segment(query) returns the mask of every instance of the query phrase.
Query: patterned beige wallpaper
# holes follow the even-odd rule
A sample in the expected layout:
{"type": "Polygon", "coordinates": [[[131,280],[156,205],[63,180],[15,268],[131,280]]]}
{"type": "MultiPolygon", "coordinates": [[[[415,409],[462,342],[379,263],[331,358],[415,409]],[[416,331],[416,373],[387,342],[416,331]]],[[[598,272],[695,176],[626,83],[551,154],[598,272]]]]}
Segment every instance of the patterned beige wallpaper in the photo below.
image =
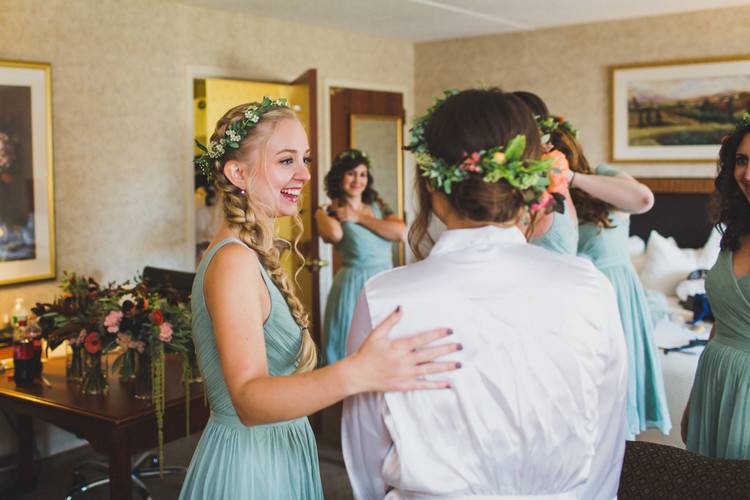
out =
{"type": "MultiPolygon", "coordinates": [[[[530,90],[543,97],[553,113],[565,116],[579,129],[589,160],[596,164],[609,159],[609,66],[633,63],[647,63],[669,60],[702,58],[743,54],[750,55],[748,40],[750,21],[750,6],[685,14],[565,27],[503,35],[417,44],[415,50],[415,113],[421,113],[443,89],[488,85],[496,85],[507,90],[530,90]]],[[[715,167],[706,163],[695,165],[628,165],[622,167],[635,175],[646,176],[688,176],[705,177],[713,175],[715,167]]]]}
{"type": "MultiPolygon", "coordinates": [[[[321,101],[324,79],[407,87],[406,102],[412,102],[414,45],[232,12],[205,9],[159,0],[0,0],[0,60],[22,60],[48,62],[52,64],[53,124],[58,271],[71,270],[88,273],[105,280],[127,278],[147,264],[188,269],[191,249],[187,247],[186,187],[192,168],[185,164],[186,131],[191,123],[187,66],[221,67],[262,80],[288,80],[311,68],[318,68],[321,101]]],[[[28,302],[51,298],[55,284],[47,282],[33,285],[0,287],[0,314],[10,310],[17,295],[25,296],[28,302]]],[[[321,116],[318,128],[324,130],[321,116]]]]}

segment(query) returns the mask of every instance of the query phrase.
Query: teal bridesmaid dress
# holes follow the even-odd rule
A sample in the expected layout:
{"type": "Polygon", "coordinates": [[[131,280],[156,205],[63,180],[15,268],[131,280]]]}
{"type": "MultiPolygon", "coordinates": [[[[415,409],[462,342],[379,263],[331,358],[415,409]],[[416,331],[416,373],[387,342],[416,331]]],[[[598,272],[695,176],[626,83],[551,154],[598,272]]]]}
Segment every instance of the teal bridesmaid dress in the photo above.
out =
{"type": "MultiPolygon", "coordinates": [[[[217,251],[226,244],[234,243],[243,244],[239,239],[228,238],[215,245],[200,262],[192,289],[193,337],[211,411],[211,415],[193,456],[179,498],[183,500],[232,500],[236,499],[287,500],[291,499],[318,500],[323,498],[315,439],[306,417],[270,424],[247,427],[240,422],[229,395],[218,354],[212,324],[203,295],[203,285],[206,268],[217,251]]],[[[274,376],[289,375],[295,370],[297,355],[301,340],[300,331],[283,297],[262,266],[261,273],[271,297],[271,312],[264,325],[265,342],[269,375],[274,376]]]]}
{"type": "Polygon", "coordinates": [[[576,255],[577,251],[578,237],[578,228],[576,224],[568,213],[563,214],[556,212],[553,215],[553,222],[548,231],[543,235],[538,238],[530,240],[532,244],[542,247],[557,253],[569,255],[576,255]]]}
{"type": "MultiPolygon", "coordinates": [[[[653,339],[654,322],[646,295],[636,272],[631,263],[628,251],[629,217],[618,215],[613,212],[611,218],[614,228],[599,228],[594,224],[588,223],[579,225],[578,254],[591,260],[594,264],[610,281],[616,293],[622,325],[628,352],[627,434],[630,440],[648,428],[656,428],[665,434],[669,433],[672,426],[667,404],[658,350],[653,339]]],[[[607,165],[597,168],[598,175],[615,175],[617,170],[607,165]]]]}
{"type": "Polygon", "coordinates": [[[699,361],[692,389],[687,440],[687,450],[707,456],[730,459],[750,459],[750,274],[737,279],[733,271],[732,252],[722,251],[706,280],[706,290],[715,320],[715,335],[705,348],[699,361]]]}
{"type": "MultiPolygon", "coordinates": [[[[367,280],[378,273],[392,268],[392,242],[383,238],[361,225],[351,222],[342,222],[343,236],[336,246],[342,257],[342,266],[337,272],[327,300],[324,317],[324,334],[326,338],[326,363],[331,364],[345,357],[347,352],[346,343],[355,305],[362,289],[367,280]]],[[[376,218],[382,219],[384,215],[378,203],[373,203],[371,207],[376,218]]]]}

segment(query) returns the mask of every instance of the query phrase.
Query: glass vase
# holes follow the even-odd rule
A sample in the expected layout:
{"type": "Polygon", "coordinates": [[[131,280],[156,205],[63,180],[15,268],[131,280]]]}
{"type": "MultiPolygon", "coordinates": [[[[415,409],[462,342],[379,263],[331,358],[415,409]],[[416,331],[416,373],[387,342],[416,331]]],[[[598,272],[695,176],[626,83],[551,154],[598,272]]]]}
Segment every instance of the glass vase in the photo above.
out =
{"type": "Polygon", "coordinates": [[[122,354],[123,358],[122,363],[119,370],[119,380],[123,383],[131,382],[136,378],[135,361],[136,353],[135,349],[128,349],[122,354]]]}
{"type": "Polygon", "coordinates": [[[140,352],[134,351],[134,368],[133,391],[133,396],[137,399],[151,399],[152,395],[152,363],[149,349],[147,348],[140,352]]]}
{"type": "Polygon", "coordinates": [[[66,379],[70,382],[80,383],[83,379],[84,368],[83,351],[83,346],[80,344],[74,344],[69,341],[70,351],[66,353],[66,379]]]}
{"type": "Polygon", "coordinates": [[[107,395],[109,388],[106,373],[108,373],[104,365],[101,351],[96,353],[86,353],[84,356],[84,370],[83,379],[81,387],[83,394],[92,395],[107,395]]]}

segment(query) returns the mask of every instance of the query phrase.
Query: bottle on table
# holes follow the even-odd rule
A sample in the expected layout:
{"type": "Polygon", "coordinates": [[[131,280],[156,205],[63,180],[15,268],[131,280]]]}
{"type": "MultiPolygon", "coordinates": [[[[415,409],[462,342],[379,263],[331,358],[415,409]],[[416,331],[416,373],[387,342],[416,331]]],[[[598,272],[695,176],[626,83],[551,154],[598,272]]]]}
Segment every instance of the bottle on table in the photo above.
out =
{"type": "Polygon", "coordinates": [[[17,386],[22,387],[31,385],[34,381],[35,370],[34,349],[34,340],[29,336],[28,321],[28,313],[23,306],[23,298],[18,298],[13,310],[12,323],[14,327],[13,340],[13,355],[14,379],[17,386]]]}

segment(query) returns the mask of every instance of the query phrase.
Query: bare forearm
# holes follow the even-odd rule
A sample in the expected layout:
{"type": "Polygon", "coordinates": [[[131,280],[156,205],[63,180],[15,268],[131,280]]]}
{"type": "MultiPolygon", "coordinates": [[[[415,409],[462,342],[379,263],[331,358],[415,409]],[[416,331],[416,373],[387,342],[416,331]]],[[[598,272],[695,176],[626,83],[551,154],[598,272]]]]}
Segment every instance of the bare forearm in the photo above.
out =
{"type": "Polygon", "coordinates": [[[404,223],[399,220],[388,220],[380,219],[367,215],[362,215],[359,220],[358,223],[374,232],[383,238],[392,241],[404,241],[406,238],[406,228],[404,223]]]}
{"type": "Polygon", "coordinates": [[[329,216],[320,208],[316,213],[316,221],[319,233],[325,242],[334,244],[339,242],[343,236],[343,231],[340,222],[336,219],[329,216]]]}
{"type": "Polygon", "coordinates": [[[307,373],[284,376],[271,376],[255,378],[245,383],[235,401],[235,408],[242,422],[246,425],[258,425],[289,420],[309,415],[334,404],[351,395],[356,391],[349,376],[350,361],[346,359],[336,363],[307,373]]]}
{"type": "Polygon", "coordinates": [[[618,210],[629,213],[645,213],[653,206],[653,194],[648,187],[631,178],[614,176],[591,175],[575,173],[571,187],[580,189],[595,197],[612,205],[618,210]]]}

